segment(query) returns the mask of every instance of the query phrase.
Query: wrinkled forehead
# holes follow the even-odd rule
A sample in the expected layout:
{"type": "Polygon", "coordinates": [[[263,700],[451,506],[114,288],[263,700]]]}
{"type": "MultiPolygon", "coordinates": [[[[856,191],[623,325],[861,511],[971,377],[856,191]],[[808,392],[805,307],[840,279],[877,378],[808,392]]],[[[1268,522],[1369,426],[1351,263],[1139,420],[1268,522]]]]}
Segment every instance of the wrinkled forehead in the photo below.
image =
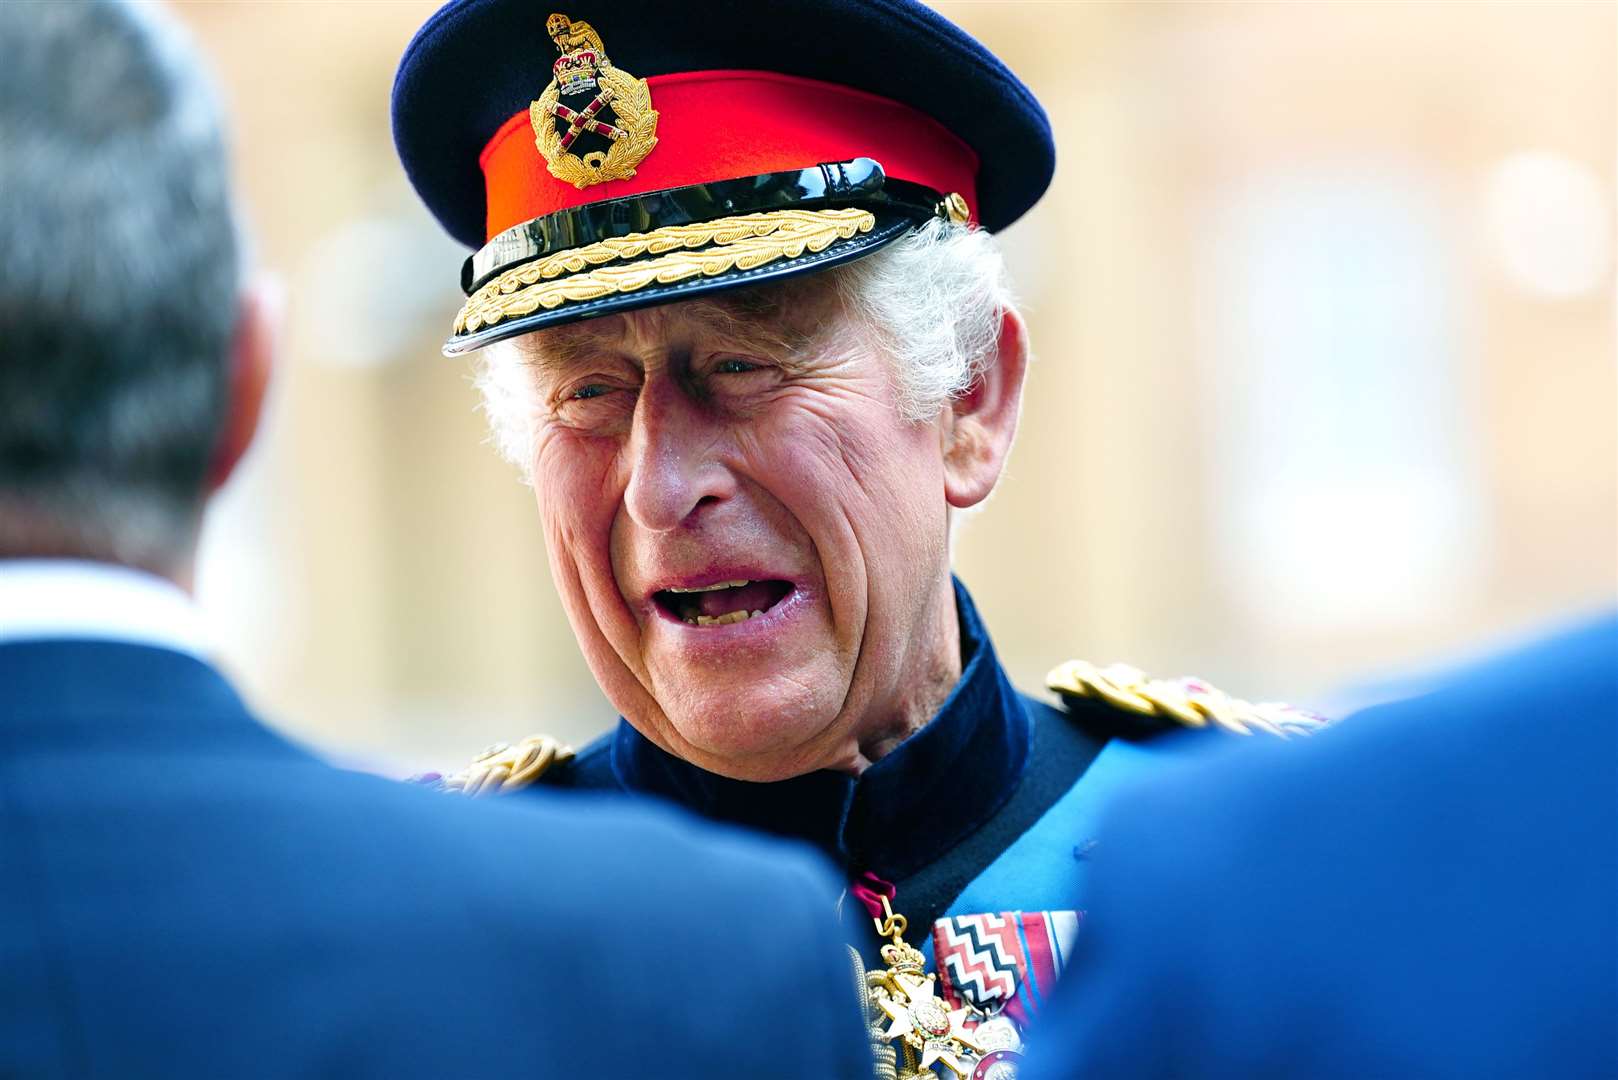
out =
{"type": "Polygon", "coordinates": [[[526,361],[544,366],[561,365],[582,356],[610,349],[632,351],[670,346],[725,345],[771,356],[790,357],[835,334],[849,320],[831,274],[820,274],[599,317],[540,330],[516,339],[516,347],[526,361]]]}

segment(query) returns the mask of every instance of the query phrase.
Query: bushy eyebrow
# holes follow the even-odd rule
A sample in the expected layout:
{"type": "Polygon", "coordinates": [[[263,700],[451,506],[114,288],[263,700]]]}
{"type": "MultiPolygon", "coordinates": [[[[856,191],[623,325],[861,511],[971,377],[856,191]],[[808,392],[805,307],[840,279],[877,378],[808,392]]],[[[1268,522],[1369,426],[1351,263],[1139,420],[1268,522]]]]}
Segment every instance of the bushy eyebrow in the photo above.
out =
{"type": "MultiPolygon", "coordinates": [[[[604,327],[590,322],[584,322],[550,328],[517,340],[516,344],[524,362],[544,376],[555,377],[578,366],[586,360],[601,353],[604,346],[622,335],[621,329],[615,334],[608,334],[604,327]]],[[[617,320],[601,320],[617,327],[617,320]]]]}
{"type": "MultiPolygon", "coordinates": [[[[638,312],[636,318],[693,324],[703,332],[747,352],[761,352],[790,368],[836,321],[824,317],[834,306],[831,284],[814,277],[771,285],[733,290],[717,296],[700,298],[638,312]]],[[[523,360],[548,377],[569,371],[613,348],[627,334],[624,319],[608,317],[545,329],[518,341],[523,360]]]]}

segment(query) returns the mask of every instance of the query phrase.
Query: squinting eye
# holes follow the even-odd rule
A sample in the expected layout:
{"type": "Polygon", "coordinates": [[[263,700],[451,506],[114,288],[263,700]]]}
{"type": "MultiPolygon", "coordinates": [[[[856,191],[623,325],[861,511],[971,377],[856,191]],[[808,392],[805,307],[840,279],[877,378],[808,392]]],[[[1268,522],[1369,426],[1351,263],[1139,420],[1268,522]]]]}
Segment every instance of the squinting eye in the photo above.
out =
{"type": "Polygon", "coordinates": [[[738,359],[727,359],[718,363],[714,369],[716,374],[739,374],[757,370],[757,366],[738,359]]]}
{"type": "Polygon", "coordinates": [[[609,388],[600,384],[588,384],[575,391],[570,397],[574,400],[585,400],[601,396],[609,392],[609,388]]]}

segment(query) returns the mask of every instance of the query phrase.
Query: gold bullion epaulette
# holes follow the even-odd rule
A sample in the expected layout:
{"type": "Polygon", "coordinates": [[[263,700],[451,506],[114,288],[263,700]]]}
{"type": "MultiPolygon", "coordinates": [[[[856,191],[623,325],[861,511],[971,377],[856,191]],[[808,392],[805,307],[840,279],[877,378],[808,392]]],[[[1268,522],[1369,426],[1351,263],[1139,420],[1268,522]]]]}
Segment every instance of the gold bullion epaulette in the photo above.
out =
{"type": "Polygon", "coordinates": [[[1253,703],[1227,695],[1197,678],[1155,679],[1129,665],[1117,664],[1101,667],[1073,659],[1048,673],[1046,687],[1062,696],[1070,706],[1081,698],[1102,702],[1135,717],[1147,719],[1153,728],[1212,728],[1243,736],[1259,732],[1283,737],[1311,734],[1328,724],[1327,719],[1315,713],[1279,702],[1253,703]]]}
{"type": "Polygon", "coordinates": [[[437,789],[472,796],[509,793],[530,786],[558,767],[572,760],[576,754],[572,748],[547,735],[533,735],[513,744],[499,743],[487,748],[462,770],[442,777],[434,785],[437,789]]]}

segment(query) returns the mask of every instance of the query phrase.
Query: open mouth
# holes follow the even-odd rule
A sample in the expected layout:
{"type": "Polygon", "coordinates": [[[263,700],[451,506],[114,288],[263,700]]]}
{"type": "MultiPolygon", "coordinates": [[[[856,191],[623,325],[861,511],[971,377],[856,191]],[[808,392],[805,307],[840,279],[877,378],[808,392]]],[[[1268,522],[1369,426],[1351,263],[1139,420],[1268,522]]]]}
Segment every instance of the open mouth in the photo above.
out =
{"type": "Polygon", "coordinates": [[[654,600],[664,611],[690,625],[703,626],[716,626],[742,622],[768,611],[791,593],[795,587],[786,580],[733,580],[695,588],[671,588],[654,593],[654,600]]]}

